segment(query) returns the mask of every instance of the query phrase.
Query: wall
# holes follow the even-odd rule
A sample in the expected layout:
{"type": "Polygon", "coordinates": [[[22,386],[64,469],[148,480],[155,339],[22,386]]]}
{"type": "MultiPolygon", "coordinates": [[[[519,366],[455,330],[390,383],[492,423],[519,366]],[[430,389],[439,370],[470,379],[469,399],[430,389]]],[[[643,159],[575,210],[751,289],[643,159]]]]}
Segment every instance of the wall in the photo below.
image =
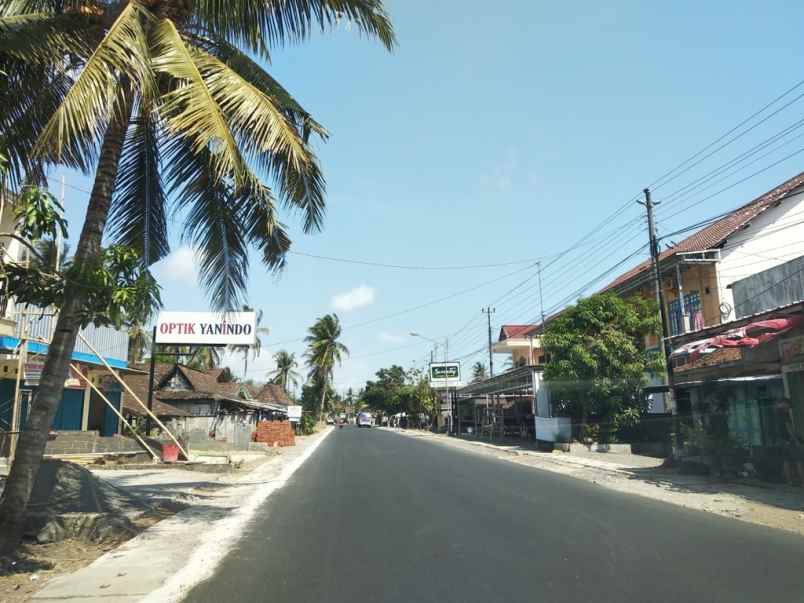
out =
{"type": "Polygon", "coordinates": [[[256,426],[256,419],[254,414],[229,414],[216,417],[192,417],[173,419],[165,424],[175,434],[179,434],[186,438],[191,449],[236,449],[243,450],[247,449],[256,426]],[[214,437],[209,436],[214,429],[214,437]]]}
{"type": "Polygon", "coordinates": [[[734,283],[732,290],[734,301],[734,311],[738,319],[799,301],[804,299],[804,256],[803,256],[738,281],[734,283]]]}
{"type": "MultiPolygon", "coordinates": [[[[721,261],[718,265],[719,289],[721,300],[734,308],[733,290],[728,287],[737,281],[785,263],[804,254],[804,190],[781,201],[778,207],[769,209],[752,221],[748,227],[737,232],[728,239],[721,252],[721,261]]],[[[733,309],[727,320],[735,320],[735,313],[733,309]]]]}

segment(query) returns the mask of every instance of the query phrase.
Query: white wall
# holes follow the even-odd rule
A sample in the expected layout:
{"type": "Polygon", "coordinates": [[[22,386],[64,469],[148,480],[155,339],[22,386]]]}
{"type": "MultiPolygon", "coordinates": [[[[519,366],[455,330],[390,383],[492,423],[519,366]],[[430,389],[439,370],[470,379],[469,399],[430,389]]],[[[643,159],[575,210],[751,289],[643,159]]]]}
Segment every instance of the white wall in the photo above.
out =
{"type": "Polygon", "coordinates": [[[735,319],[734,301],[731,289],[726,287],[734,282],[804,255],[804,189],[796,194],[784,199],[778,207],[772,207],[753,220],[748,228],[735,232],[726,242],[721,252],[721,260],[717,265],[718,284],[721,303],[727,303],[733,309],[728,317],[723,317],[724,322],[735,319]]]}

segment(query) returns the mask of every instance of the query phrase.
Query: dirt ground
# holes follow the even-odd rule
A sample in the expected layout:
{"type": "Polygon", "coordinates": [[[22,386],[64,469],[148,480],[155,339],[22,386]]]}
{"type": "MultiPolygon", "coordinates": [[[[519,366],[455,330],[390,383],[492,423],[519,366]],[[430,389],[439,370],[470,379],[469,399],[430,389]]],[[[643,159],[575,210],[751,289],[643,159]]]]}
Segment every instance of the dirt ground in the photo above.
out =
{"type": "MultiPolygon", "coordinates": [[[[88,565],[105,553],[116,548],[129,538],[121,538],[116,541],[99,544],[93,544],[73,539],[65,540],[61,542],[45,544],[28,543],[24,544],[17,559],[0,559],[0,603],[18,603],[26,601],[52,578],[62,574],[69,573],[88,565]]],[[[137,530],[128,537],[132,537],[163,519],[174,514],[175,510],[165,507],[138,517],[133,522],[137,530]]]]}

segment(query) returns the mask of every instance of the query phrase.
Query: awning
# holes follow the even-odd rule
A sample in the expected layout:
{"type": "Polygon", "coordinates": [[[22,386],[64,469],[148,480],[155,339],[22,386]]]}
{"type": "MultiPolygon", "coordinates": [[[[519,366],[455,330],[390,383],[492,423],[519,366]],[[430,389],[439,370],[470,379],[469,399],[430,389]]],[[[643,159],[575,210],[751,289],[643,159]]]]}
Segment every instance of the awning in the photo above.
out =
{"type": "Polygon", "coordinates": [[[739,347],[752,348],[769,341],[799,325],[804,320],[803,316],[789,316],[750,323],[741,327],[729,330],[719,335],[691,342],[673,350],[671,357],[689,356],[694,361],[702,355],[714,352],[719,349],[731,347],[739,347]]]}

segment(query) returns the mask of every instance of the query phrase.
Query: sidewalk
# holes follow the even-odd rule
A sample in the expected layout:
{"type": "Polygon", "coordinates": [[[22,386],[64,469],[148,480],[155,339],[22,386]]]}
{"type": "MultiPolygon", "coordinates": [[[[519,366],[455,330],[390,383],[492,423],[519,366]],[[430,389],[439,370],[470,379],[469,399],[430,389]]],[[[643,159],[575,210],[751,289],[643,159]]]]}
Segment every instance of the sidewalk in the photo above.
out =
{"type": "Polygon", "coordinates": [[[457,438],[423,431],[388,429],[406,436],[431,440],[435,443],[464,449],[535,468],[585,480],[620,492],[646,497],[747,522],[804,535],[804,489],[761,482],[735,481],[718,481],[712,478],[679,474],[676,470],[661,467],[662,459],[644,456],[591,452],[572,453],[554,452],[539,452],[527,445],[499,444],[457,438]]]}
{"type": "Polygon", "coordinates": [[[236,543],[245,525],[271,493],[282,486],[310,455],[330,432],[331,428],[313,436],[297,438],[296,447],[282,449],[282,454],[272,457],[245,474],[206,474],[178,469],[155,471],[98,471],[98,476],[125,488],[131,488],[142,494],[180,499],[192,506],[161,522],[74,573],[55,578],[32,597],[32,601],[76,600],[94,602],[109,601],[148,601],[157,602],[178,601],[189,588],[211,575],[219,562],[236,543]]]}

